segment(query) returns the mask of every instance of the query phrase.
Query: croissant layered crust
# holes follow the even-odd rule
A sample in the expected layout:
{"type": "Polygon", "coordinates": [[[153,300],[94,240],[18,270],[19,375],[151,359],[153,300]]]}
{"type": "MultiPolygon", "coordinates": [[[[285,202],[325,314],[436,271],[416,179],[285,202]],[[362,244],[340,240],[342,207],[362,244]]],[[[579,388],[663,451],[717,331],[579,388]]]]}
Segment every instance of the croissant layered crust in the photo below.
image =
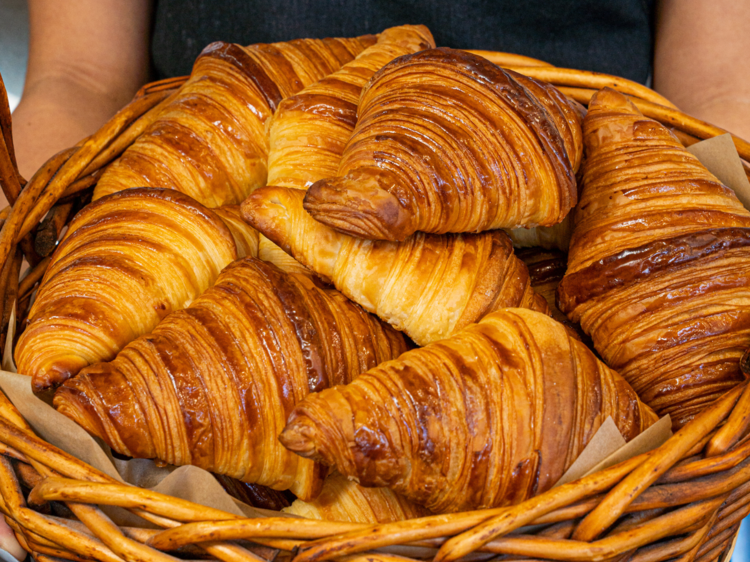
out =
{"type": "MultiPolygon", "coordinates": [[[[31,376],[34,389],[39,391],[58,385],[89,364],[112,359],[128,342],[150,331],[171,312],[185,307],[212,285],[222,268],[238,257],[232,233],[218,216],[187,196],[173,190],[133,189],[114,194],[89,205],[71,221],[67,234],[53,255],[29,313],[29,322],[16,347],[15,359],[19,372],[31,376]]],[[[251,227],[238,227],[250,233],[251,227]]]]}
{"type": "Polygon", "coordinates": [[[561,221],[576,202],[575,170],[582,151],[579,111],[552,87],[505,71],[481,57],[464,52],[441,48],[400,57],[382,68],[363,91],[358,110],[359,120],[346,148],[336,177],[319,181],[309,189],[304,207],[318,220],[345,233],[372,239],[402,240],[417,231],[433,233],[468,232],[523,226],[552,225],[561,221]]]}
{"type": "Polygon", "coordinates": [[[584,129],[587,158],[583,171],[583,191],[575,215],[575,226],[569,253],[568,271],[573,273],[599,260],[645,244],[713,228],[732,227],[750,227],[750,212],[744,208],[731,189],[725,186],[690,153],[666,127],[646,117],[622,94],[609,88],[597,93],[590,104],[584,123],[584,129]]]}
{"type": "Polygon", "coordinates": [[[434,41],[428,29],[421,25],[405,25],[387,29],[378,35],[378,42],[364,50],[352,61],[346,64],[339,70],[281,102],[270,123],[269,136],[268,185],[306,189],[317,180],[335,176],[346,144],[353,132],[356,122],[357,105],[363,88],[369,79],[388,62],[400,56],[435,47],[434,41]]]}
{"type": "Polygon", "coordinates": [[[387,488],[365,488],[336,472],[327,477],[320,493],[315,499],[308,502],[298,499],[282,511],[311,519],[367,523],[389,523],[422,517],[431,514],[428,510],[411,502],[387,488]]]}
{"type": "Polygon", "coordinates": [[[219,217],[229,230],[234,240],[237,251],[237,258],[252,257],[259,257],[260,234],[252,227],[243,220],[239,205],[232,205],[230,206],[224,206],[213,209],[213,212],[219,217]]]}
{"type": "Polygon", "coordinates": [[[496,309],[507,307],[525,307],[547,312],[547,304],[531,289],[527,268],[514,255],[510,239],[500,231],[472,234],[433,235],[417,233],[403,242],[375,241],[348,236],[314,220],[303,208],[304,191],[270,186],[255,191],[242,205],[244,218],[296,259],[332,283],[345,295],[407,335],[420,345],[443,339],[496,309]]]}
{"type": "Polygon", "coordinates": [[[251,190],[266,184],[268,151],[265,124],[282,100],[335,71],[376,41],[373,35],[357,38],[303,39],[282,43],[252,45],[248,47],[222,42],[211,43],[199,56],[188,81],[167,105],[156,120],[101,177],[95,189],[94,199],[131,187],[150,186],[174,189],[187,194],[209,207],[241,203],[251,190]]]}
{"type": "Polygon", "coordinates": [[[564,327],[544,314],[524,309],[506,309],[494,313],[445,340],[406,353],[363,374],[351,383],[312,394],[295,407],[280,439],[285,446],[303,456],[324,462],[365,486],[386,486],[434,512],[450,512],[518,503],[553,486],[577,457],[609,415],[628,441],[656,420],[655,414],[639,400],[630,386],[579,342],[569,337],[564,327]]]}
{"type": "Polygon", "coordinates": [[[280,490],[291,489],[297,496],[308,500],[318,493],[325,473],[323,467],[286,451],[277,440],[293,407],[309,393],[348,382],[362,372],[407,350],[404,338],[334,290],[319,288],[308,275],[288,274],[255,258],[235,261],[222,272],[215,285],[185,309],[167,316],[150,335],[140,337],[122,350],[113,361],[90,366],[60,388],[53,399],[56,408],[124,455],[143,458],[155,458],[176,465],[193,464],[213,472],[280,490]]]}
{"type": "Polygon", "coordinates": [[[664,126],[642,116],[627,98],[611,90],[602,90],[592,100],[583,126],[588,157],[584,166],[584,190],[576,214],[567,272],[558,289],[558,302],[562,311],[591,335],[595,346],[605,361],[631,383],[641,398],[661,415],[669,413],[676,428],[684,424],[708,404],[743,379],[738,360],[750,341],[750,213],[742,207],[733,192],[705,169],[664,126]]]}

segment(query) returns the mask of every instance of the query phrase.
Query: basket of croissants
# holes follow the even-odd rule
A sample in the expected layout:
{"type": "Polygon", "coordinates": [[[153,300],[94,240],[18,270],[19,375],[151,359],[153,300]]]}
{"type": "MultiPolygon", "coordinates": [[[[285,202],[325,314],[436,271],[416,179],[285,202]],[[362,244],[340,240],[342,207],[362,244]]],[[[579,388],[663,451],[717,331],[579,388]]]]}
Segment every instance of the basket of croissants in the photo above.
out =
{"type": "MultiPolygon", "coordinates": [[[[150,84],[99,131],[50,159],[28,182],[16,170],[7,101],[0,102],[0,181],[11,205],[0,213],[0,302],[2,363],[54,409],[93,436],[116,458],[152,459],[156,466],[200,467],[265,510],[249,518],[118,480],[41,437],[18,402],[0,393],[0,510],[23,548],[40,561],[167,561],[208,558],[227,562],[360,560],[377,561],[711,561],[726,557],[741,521],[750,511],[750,394],[741,356],[750,345],[750,210],[685,147],[728,132],[680,112],[658,93],[623,78],[554,66],[522,55],[438,48],[425,26],[400,26],[369,36],[250,45],[212,43],[197,58],[191,75],[150,84]],[[613,424],[627,443],[668,415],[674,434],[657,447],[557,485],[605,423],[613,424]],[[119,525],[107,514],[119,507],[143,525],[119,525]]],[[[740,158],[750,162],[750,143],[731,136],[740,158]]]]}

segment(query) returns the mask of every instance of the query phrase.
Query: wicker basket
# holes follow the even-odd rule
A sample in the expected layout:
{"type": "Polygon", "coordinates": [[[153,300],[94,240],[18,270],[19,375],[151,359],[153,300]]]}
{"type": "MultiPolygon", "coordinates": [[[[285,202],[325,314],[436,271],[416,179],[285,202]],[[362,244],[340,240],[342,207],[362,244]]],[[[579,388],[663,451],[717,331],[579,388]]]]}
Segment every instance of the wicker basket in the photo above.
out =
{"type": "MultiPolygon", "coordinates": [[[[38,560],[174,561],[173,550],[182,558],[208,558],[231,562],[269,560],[279,556],[293,557],[296,562],[314,562],[358,555],[365,559],[506,560],[536,560],[656,562],[662,560],[717,561],[729,548],[742,520],[750,511],[750,384],[743,384],[726,394],[657,449],[545,493],[516,506],[432,517],[384,525],[327,522],[276,517],[249,519],[118,482],[37,437],[8,400],[0,393],[0,509],[23,547],[38,560]],[[117,527],[100,508],[101,504],[123,507],[156,527],[152,529],[117,527]],[[69,517],[52,516],[43,508],[53,501],[67,505],[69,517]]],[[[17,327],[23,325],[31,297],[46,268],[53,249],[75,211],[87,203],[99,176],[151,123],[172,94],[184,83],[185,77],[148,84],[114,118],[93,135],[50,159],[28,183],[18,174],[12,145],[11,120],[4,88],[0,79],[0,184],[12,207],[0,211],[0,319],[0,349],[12,350],[17,327]],[[23,258],[31,265],[30,271],[19,281],[23,258]]],[[[727,132],[684,114],[656,93],[636,83],[613,76],[556,67],[522,56],[474,51],[500,64],[557,86],[568,96],[586,105],[596,90],[607,85],[627,94],[644,114],[668,126],[685,145],[727,132]]],[[[733,136],[740,157],[750,162],[750,143],[733,136]]]]}

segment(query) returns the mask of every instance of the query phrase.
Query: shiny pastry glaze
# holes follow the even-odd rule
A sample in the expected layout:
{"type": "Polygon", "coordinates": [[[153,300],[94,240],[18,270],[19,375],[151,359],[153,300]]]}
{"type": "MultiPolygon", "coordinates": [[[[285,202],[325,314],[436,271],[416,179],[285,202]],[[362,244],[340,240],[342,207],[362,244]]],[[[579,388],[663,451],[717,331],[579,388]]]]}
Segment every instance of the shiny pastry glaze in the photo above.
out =
{"type": "Polygon", "coordinates": [[[543,314],[523,309],[503,309],[445,340],[403,354],[396,360],[383,363],[344,386],[338,386],[307,397],[295,407],[279,440],[288,448],[305,457],[322,461],[365,486],[386,486],[437,513],[467,510],[518,503],[551,487],[578,456],[604,420],[610,415],[628,441],[657,419],[624,380],[598,360],[584,345],[570,337],[563,326],[543,314]]]}
{"type": "Polygon", "coordinates": [[[242,205],[243,215],[247,221],[309,268],[331,282],[348,297],[405,333],[420,345],[443,339],[497,309],[507,307],[524,307],[547,312],[545,301],[531,289],[527,268],[516,257],[507,235],[500,231],[470,234],[432,235],[417,233],[403,242],[373,241],[348,236],[314,220],[303,208],[304,191],[270,186],[254,191],[242,205]]]}
{"type": "MultiPolygon", "coordinates": [[[[721,258],[729,250],[750,247],[750,228],[716,228],[706,230],[693,234],[687,234],[667,239],[655,240],[637,248],[626,250],[595,262],[563,279],[558,295],[558,305],[563,312],[572,313],[577,306],[590,299],[599,298],[609,292],[638,282],[650,276],[691,267],[697,261],[711,261],[721,258]]],[[[698,287],[695,290],[706,290],[698,287]]]]}
{"type": "Polygon", "coordinates": [[[559,222],[576,202],[575,168],[581,156],[580,112],[553,88],[523,77],[528,89],[506,72],[480,56],[449,49],[430,49],[395,59],[377,72],[363,92],[358,109],[359,120],[343,154],[337,177],[318,181],[308,192],[304,207],[318,220],[346,234],[372,239],[402,240],[416,231],[436,233],[469,232],[538,224],[551,225],[559,222]]]}
{"type": "Polygon", "coordinates": [[[516,255],[526,264],[528,268],[532,286],[558,282],[563,278],[566,270],[567,257],[563,252],[552,250],[545,250],[538,248],[524,248],[516,250],[516,255]]]}
{"type": "Polygon", "coordinates": [[[730,189],[720,183],[663,125],[644,117],[624,95],[606,88],[593,97],[583,124],[587,157],[583,170],[583,191],[576,212],[566,275],[558,289],[558,303],[562,309],[590,335],[596,348],[606,362],[632,384],[640,397],[661,415],[670,414],[675,428],[681,427],[707,405],[744,379],[738,361],[750,342],[750,215],[730,189]]]}
{"type": "MultiPolygon", "coordinates": [[[[357,104],[331,95],[308,93],[302,93],[291,98],[289,103],[284,106],[285,111],[297,111],[312,114],[328,120],[338,121],[342,125],[353,130],[356,123],[356,118],[357,104]]],[[[323,79],[333,87],[350,90],[355,89],[350,85],[341,81],[328,80],[323,79]]]]}
{"type": "Polygon", "coordinates": [[[112,362],[91,365],[57,391],[53,404],[91,433],[104,439],[114,450],[133,457],[156,458],[175,465],[193,464],[214,472],[281,490],[290,489],[298,496],[308,499],[318,493],[326,469],[283,450],[276,439],[293,407],[309,393],[348,382],[362,372],[407,350],[405,338],[367,313],[333,289],[320,288],[309,275],[287,274],[271,265],[249,257],[226,267],[213,286],[187,308],[167,316],[152,332],[128,344],[112,362]]]}
{"type": "Polygon", "coordinates": [[[354,129],[357,117],[357,106],[363,88],[377,70],[398,56],[436,46],[430,32],[423,26],[406,25],[387,29],[380,34],[376,43],[363,51],[353,60],[337,71],[285,100],[273,117],[269,129],[268,185],[306,189],[316,181],[336,175],[344,148],[354,129]]]}
{"type": "MultiPolygon", "coordinates": [[[[252,81],[262,94],[269,107],[274,111],[283,98],[278,87],[268,76],[259,64],[252,59],[243,47],[233,43],[219,41],[210,44],[199,54],[196,63],[203,57],[212,57],[228,62],[240,70],[248,79],[252,81]]],[[[274,63],[284,65],[286,71],[292,72],[291,66],[277,50],[274,63]]]]}
{"type": "Polygon", "coordinates": [[[260,44],[247,47],[221,42],[210,44],[197,59],[189,80],[163,109],[157,118],[101,177],[94,191],[94,199],[126,188],[143,186],[164,187],[184,192],[208,207],[238,204],[255,188],[266,184],[268,151],[265,124],[282,100],[338,69],[375,41],[373,35],[359,38],[306,39],[274,44],[260,44]]]}
{"type": "Polygon", "coordinates": [[[149,332],[170,312],[186,306],[212,284],[223,267],[237,257],[233,236],[224,222],[212,212],[182,193],[170,190],[133,189],[117,193],[90,204],[73,219],[64,238],[53,255],[29,313],[28,324],[16,347],[15,358],[19,372],[32,376],[34,389],[41,391],[62,383],[88,364],[113,358],[122,347],[140,335],[149,332]]]}

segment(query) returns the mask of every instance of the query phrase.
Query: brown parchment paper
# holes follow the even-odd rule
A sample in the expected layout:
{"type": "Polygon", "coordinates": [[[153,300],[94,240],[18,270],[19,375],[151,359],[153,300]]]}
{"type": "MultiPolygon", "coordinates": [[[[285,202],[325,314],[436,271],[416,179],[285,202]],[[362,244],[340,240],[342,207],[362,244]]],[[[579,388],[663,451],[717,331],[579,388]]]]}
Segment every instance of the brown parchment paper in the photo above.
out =
{"type": "Polygon", "coordinates": [[[629,459],[645,452],[655,449],[663,444],[672,436],[670,415],[666,415],[645,431],[627,443],[611,417],[607,418],[578,458],[555,485],[555,487],[571,482],[629,459]]]}
{"type": "Polygon", "coordinates": [[[705,140],[690,146],[686,149],[696,156],[702,164],[724,184],[732,189],[746,209],[750,209],[750,183],[744,171],[742,163],[730,134],[729,133],[705,140]]]}

